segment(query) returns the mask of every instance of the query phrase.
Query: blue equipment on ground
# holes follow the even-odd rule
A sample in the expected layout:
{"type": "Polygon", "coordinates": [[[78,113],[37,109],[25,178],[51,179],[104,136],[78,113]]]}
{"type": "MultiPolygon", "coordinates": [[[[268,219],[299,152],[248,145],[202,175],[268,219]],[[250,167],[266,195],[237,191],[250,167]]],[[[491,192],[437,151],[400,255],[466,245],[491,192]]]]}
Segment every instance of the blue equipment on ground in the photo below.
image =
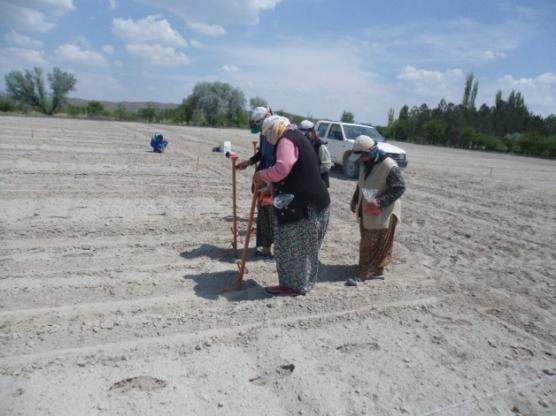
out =
{"type": "Polygon", "coordinates": [[[153,149],[153,152],[159,153],[163,153],[168,145],[168,141],[163,138],[162,134],[158,133],[154,133],[151,138],[151,140],[150,144],[153,149]]]}

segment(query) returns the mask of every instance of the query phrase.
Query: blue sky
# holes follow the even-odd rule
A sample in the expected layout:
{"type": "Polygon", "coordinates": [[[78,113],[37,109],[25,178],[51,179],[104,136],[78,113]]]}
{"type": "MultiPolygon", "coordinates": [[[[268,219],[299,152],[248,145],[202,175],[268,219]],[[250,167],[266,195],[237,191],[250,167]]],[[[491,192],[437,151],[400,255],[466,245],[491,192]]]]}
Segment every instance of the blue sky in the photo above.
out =
{"type": "Polygon", "coordinates": [[[11,70],[42,66],[46,71],[55,66],[74,73],[78,80],[77,89],[71,96],[98,100],[180,102],[199,81],[225,81],[242,89],[247,97],[262,96],[275,109],[282,109],[299,114],[337,119],[343,110],[352,111],[357,121],[385,124],[389,107],[399,110],[403,104],[436,106],[441,98],[460,103],[467,72],[473,72],[480,82],[477,102],[492,105],[496,91],[501,89],[505,98],[513,88],[523,93],[526,103],[533,112],[546,116],[556,111],[556,0],[420,0],[361,1],[321,0],[36,0],[0,0],[0,73],[2,77],[11,70]]]}

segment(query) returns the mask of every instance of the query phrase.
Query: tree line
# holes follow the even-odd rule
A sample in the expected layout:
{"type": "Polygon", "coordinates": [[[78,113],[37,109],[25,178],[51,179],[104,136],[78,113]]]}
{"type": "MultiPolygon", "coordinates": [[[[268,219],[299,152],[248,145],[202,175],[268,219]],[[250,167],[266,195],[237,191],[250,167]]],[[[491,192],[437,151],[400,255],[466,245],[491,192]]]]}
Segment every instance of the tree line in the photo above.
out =
{"type": "MultiPolygon", "coordinates": [[[[425,104],[409,108],[406,104],[401,108],[396,119],[394,108],[388,111],[388,126],[377,127],[384,136],[397,140],[459,148],[518,153],[526,155],[556,158],[556,114],[545,118],[531,113],[525,104],[524,98],[520,92],[512,91],[505,100],[501,91],[497,92],[493,105],[482,104],[477,110],[475,103],[480,82],[470,73],[466,80],[461,104],[448,103],[442,98],[436,108],[430,108],[425,104]]],[[[90,101],[81,107],[67,103],[66,95],[75,88],[77,81],[74,75],[55,67],[46,77],[51,90],[47,91],[43,72],[39,67],[31,70],[9,72],[5,77],[7,97],[0,97],[0,111],[15,111],[22,112],[37,111],[49,115],[62,112],[71,116],[143,121],[217,127],[248,127],[248,115],[244,93],[240,89],[223,82],[201,82],[196,84],[192,92],[175,108],[158,109],[150,104],[135,111],[129,111],[121,103],[115,110],[108,110],[98,101],[90,101]]],[[[275,113],[285,116],[298,125],[305,117],[279,110],[275,113]]],[[[249,102],[251,108],[268,105],[264,98],[254,97],[249,102]]],[[[343,110],[341,121],[354,122],[354,114],[343,110]]]]}
{"type": "MultiPolygon", "coordinates": [[[[157,123],[167,123],[217,127],[248,127],[248,113],[244,94],[240,89],[223,82],[201,82],[196,84],[191,94],[183,100],[181,104],[173,108],[160,109],[150,104],[131,112],[121,103],[114,109],[105,108],[100,101],[93,100],[84,105],[76,105],[67,102],[67,94],[75,89],[77,81],[74,75],[56,68],[46,76],[51,91],[46,91],[46,84],[42,69],[36,67],[30,70],[12,71],[5,76],[7,95],[0,95],[0,111],[26,113],[37,112],[49,115],[60,113],[75,117],[80,117],[129,121],[143,121],[157,123]]],[[[250,101],[250,108],[268,105],[265,99],[254,96],[250,101]]],[[[277,114],[287,116],[298,124],[304,117],[278,110],[277,114]]]]}
{"type": "Polygon", "coordinates": [[[556,115],[552,114],[545,118],[531,113],[527,107],[521,93],[513,89],[505,100],[500,90],[496,93],[493,106],[483,104],[477,109],[475,105],[479,83],[472,73],[466,79],[462,100],[460,104],[448,103],[442,98],[436,108],[430,108],[425,104],[410,108],[406,105],[400,108],[397,119],[393,108],[388,111],[388,126],[380,128],[382,134],[396,140],[468,149],[508,152],[541,157],[556,158],[556,115]]]}

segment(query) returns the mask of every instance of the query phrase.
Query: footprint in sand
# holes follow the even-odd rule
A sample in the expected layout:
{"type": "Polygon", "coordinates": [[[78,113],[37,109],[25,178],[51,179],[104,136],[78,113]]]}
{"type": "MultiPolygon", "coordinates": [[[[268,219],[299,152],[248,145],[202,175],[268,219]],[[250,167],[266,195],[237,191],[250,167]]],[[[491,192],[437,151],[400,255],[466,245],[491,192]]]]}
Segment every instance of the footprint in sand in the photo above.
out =
{"type": "Polygon", "coordinates": [[[265,375],[256,377],[248,380],[252,383],[260,386],[265,385],[283,378],[288,376],[292,374],[295,368],[295,364],[282,364],[272,372],[266,372],[265,375]]]}
{"type": "Polygon", "coordinates": [[[139,376],[125,379],[115,383],[111,386],[109,390],[123,393],[127,392],[131,390],[150,391],[161,389],[167,385],[166,381],[152,377],[148,376],[139,376]]]}

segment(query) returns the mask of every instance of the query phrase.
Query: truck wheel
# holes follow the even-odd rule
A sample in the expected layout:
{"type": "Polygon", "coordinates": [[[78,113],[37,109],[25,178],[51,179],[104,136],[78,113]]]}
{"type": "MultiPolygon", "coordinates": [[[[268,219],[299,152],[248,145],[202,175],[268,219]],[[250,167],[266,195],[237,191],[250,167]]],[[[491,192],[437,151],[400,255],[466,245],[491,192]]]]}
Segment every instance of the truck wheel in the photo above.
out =
{"type": "Polygon", "coordinates": [[[351,162],[349,159],[350,154],[351,156],[351,152],[344,154],[343,163],[343,171],[345,175],[349,178],[357,178],[359,170],[359,162],[351,162]]]}

